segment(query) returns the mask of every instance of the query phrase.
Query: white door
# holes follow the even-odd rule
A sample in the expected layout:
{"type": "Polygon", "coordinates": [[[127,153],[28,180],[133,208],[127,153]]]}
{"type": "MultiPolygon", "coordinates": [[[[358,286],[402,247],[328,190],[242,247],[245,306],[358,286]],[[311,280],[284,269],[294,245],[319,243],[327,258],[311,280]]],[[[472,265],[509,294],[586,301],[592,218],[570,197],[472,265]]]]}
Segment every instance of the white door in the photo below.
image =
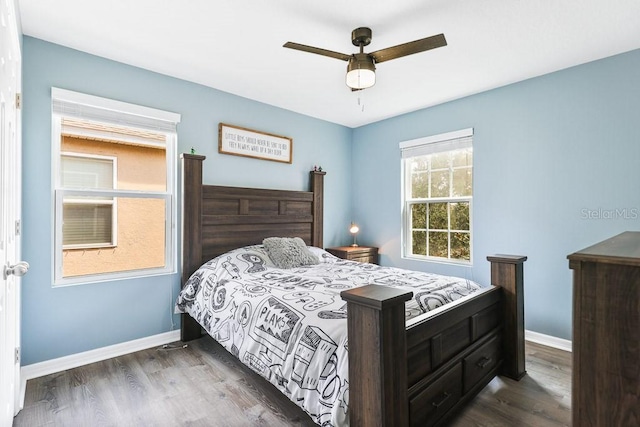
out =
{"type": "Polygon", "coordinates": [[[11,425],[15,414],[20,408],[19,377],[20,370],[19,355],[20,327],[20,276],[26,273],[29,265],[20,262],[20,230],[21,186],[21,145],[19,100],[21,71],[21,60],[14,0],[2,0],[0,8],[0,168],[0,426],[11,425]]]}

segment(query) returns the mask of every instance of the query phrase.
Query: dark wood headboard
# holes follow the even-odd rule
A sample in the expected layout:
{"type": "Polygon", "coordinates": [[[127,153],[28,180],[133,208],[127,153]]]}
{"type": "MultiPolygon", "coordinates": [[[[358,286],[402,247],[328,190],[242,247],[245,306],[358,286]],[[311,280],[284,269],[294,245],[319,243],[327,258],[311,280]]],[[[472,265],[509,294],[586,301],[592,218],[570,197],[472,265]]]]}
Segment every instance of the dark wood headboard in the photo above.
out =
{"type": "MultiPolygon", "coordinates": [[[[202,185],[202,169],[205,156],[186,154],[182,154],[182,282],[183,286],[191,275],[205,262],[232,249],[254,244],[261,244],[265,237],[300,237],[309,245],[323,247],[323,192],[325,172],[310,171],[310,191],[295,191],[202,185]]],[[[181,338],[184,341],[200,337],[201,327],[188,315],[182,315],[181,338]]]]}

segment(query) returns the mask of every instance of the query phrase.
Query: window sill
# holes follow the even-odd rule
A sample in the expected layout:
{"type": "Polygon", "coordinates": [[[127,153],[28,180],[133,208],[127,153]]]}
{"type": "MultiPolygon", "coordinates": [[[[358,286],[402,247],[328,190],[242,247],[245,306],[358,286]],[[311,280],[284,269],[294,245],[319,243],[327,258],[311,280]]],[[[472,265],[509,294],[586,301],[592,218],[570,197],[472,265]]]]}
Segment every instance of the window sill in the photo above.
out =
{"type": "Polygon", "coordinates": [[[117,248],[117,244],[110,244],[104,243],[106,244],[86,245],[67,245],[62,247],[63,252],[64,251],[74,251],[87,250],[91,250],[110,249],[117,248]]]}
{"type": "Polygon", "coordinates": [[[109,273],[70,277],[54,280],[52,287],[57,288],[72,286],[85,285],[108,282],[121,281],[151,277],[172,275],[177,273],[176,269],[164,268],[159,269],[154,269],[140,270],[116,273],[109,273]]]}
{"type": "Polygon", "coordinates": [[[441,258],[432,257],[416,256],[412,256],[402,255],[402,260],[416,261],[426,263],[431,263],[447,265],[463,267],[469,267],[469,268],[473,267],[473,263],[470,261],[464,261],[452,260],[441,258]]]}

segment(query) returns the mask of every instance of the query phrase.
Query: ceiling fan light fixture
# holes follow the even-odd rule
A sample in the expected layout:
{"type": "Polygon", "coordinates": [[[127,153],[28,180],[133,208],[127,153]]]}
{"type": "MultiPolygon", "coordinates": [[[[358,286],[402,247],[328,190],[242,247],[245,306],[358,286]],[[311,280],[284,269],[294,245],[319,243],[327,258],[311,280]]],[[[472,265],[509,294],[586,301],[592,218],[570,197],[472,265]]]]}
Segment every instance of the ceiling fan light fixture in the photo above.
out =
{"type": "Polygon", "coordinates": [[[292,42],[286,42],[283,47],[333,58],[348,62],[346,78],[346,85],[353,90],[365,89],[373,86],[376,82],[375,65],[380,63],[448,45],[443,33],[371,52],[365,54],[364,47],[370,44],[372,37],[372,30],[367,27],[360,27],[352,31],[352,45],[359,47],[359,52],[352,55],[292,42]]]}
{"type": "Polygon", "coordinates": [[[365,89],[373,86],[376,80],[375,71],[375,66],[371,57],[366,54],[356,54],[349,60],[346,77],[346,85],[353,89],[365,89]]]}

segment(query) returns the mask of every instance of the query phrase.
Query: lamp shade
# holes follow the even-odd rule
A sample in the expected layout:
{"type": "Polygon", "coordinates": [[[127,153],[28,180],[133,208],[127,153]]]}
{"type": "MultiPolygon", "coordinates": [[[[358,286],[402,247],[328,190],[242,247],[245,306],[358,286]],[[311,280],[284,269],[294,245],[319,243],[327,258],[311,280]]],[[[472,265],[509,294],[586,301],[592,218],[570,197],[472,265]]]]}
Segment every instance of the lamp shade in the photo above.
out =
{"type": "Polygon", "coordinates": [[[375,71],[375,66],[371,57],[366,54],[354,54],[352,58],[349,61],[347,70],[346,81],[347,86],[353,89],[363,89],[368,88],[374,85],[376,80],[375,71]]]}
{"type": "Polygon", "coordinates": [[[350,246],[357,247],[358,245],[356,241],[356,236],[359,231],[359,227],[354,223],[352,222],[349,228],[349,232],[353,235],[353,244],[350,246]]]}

